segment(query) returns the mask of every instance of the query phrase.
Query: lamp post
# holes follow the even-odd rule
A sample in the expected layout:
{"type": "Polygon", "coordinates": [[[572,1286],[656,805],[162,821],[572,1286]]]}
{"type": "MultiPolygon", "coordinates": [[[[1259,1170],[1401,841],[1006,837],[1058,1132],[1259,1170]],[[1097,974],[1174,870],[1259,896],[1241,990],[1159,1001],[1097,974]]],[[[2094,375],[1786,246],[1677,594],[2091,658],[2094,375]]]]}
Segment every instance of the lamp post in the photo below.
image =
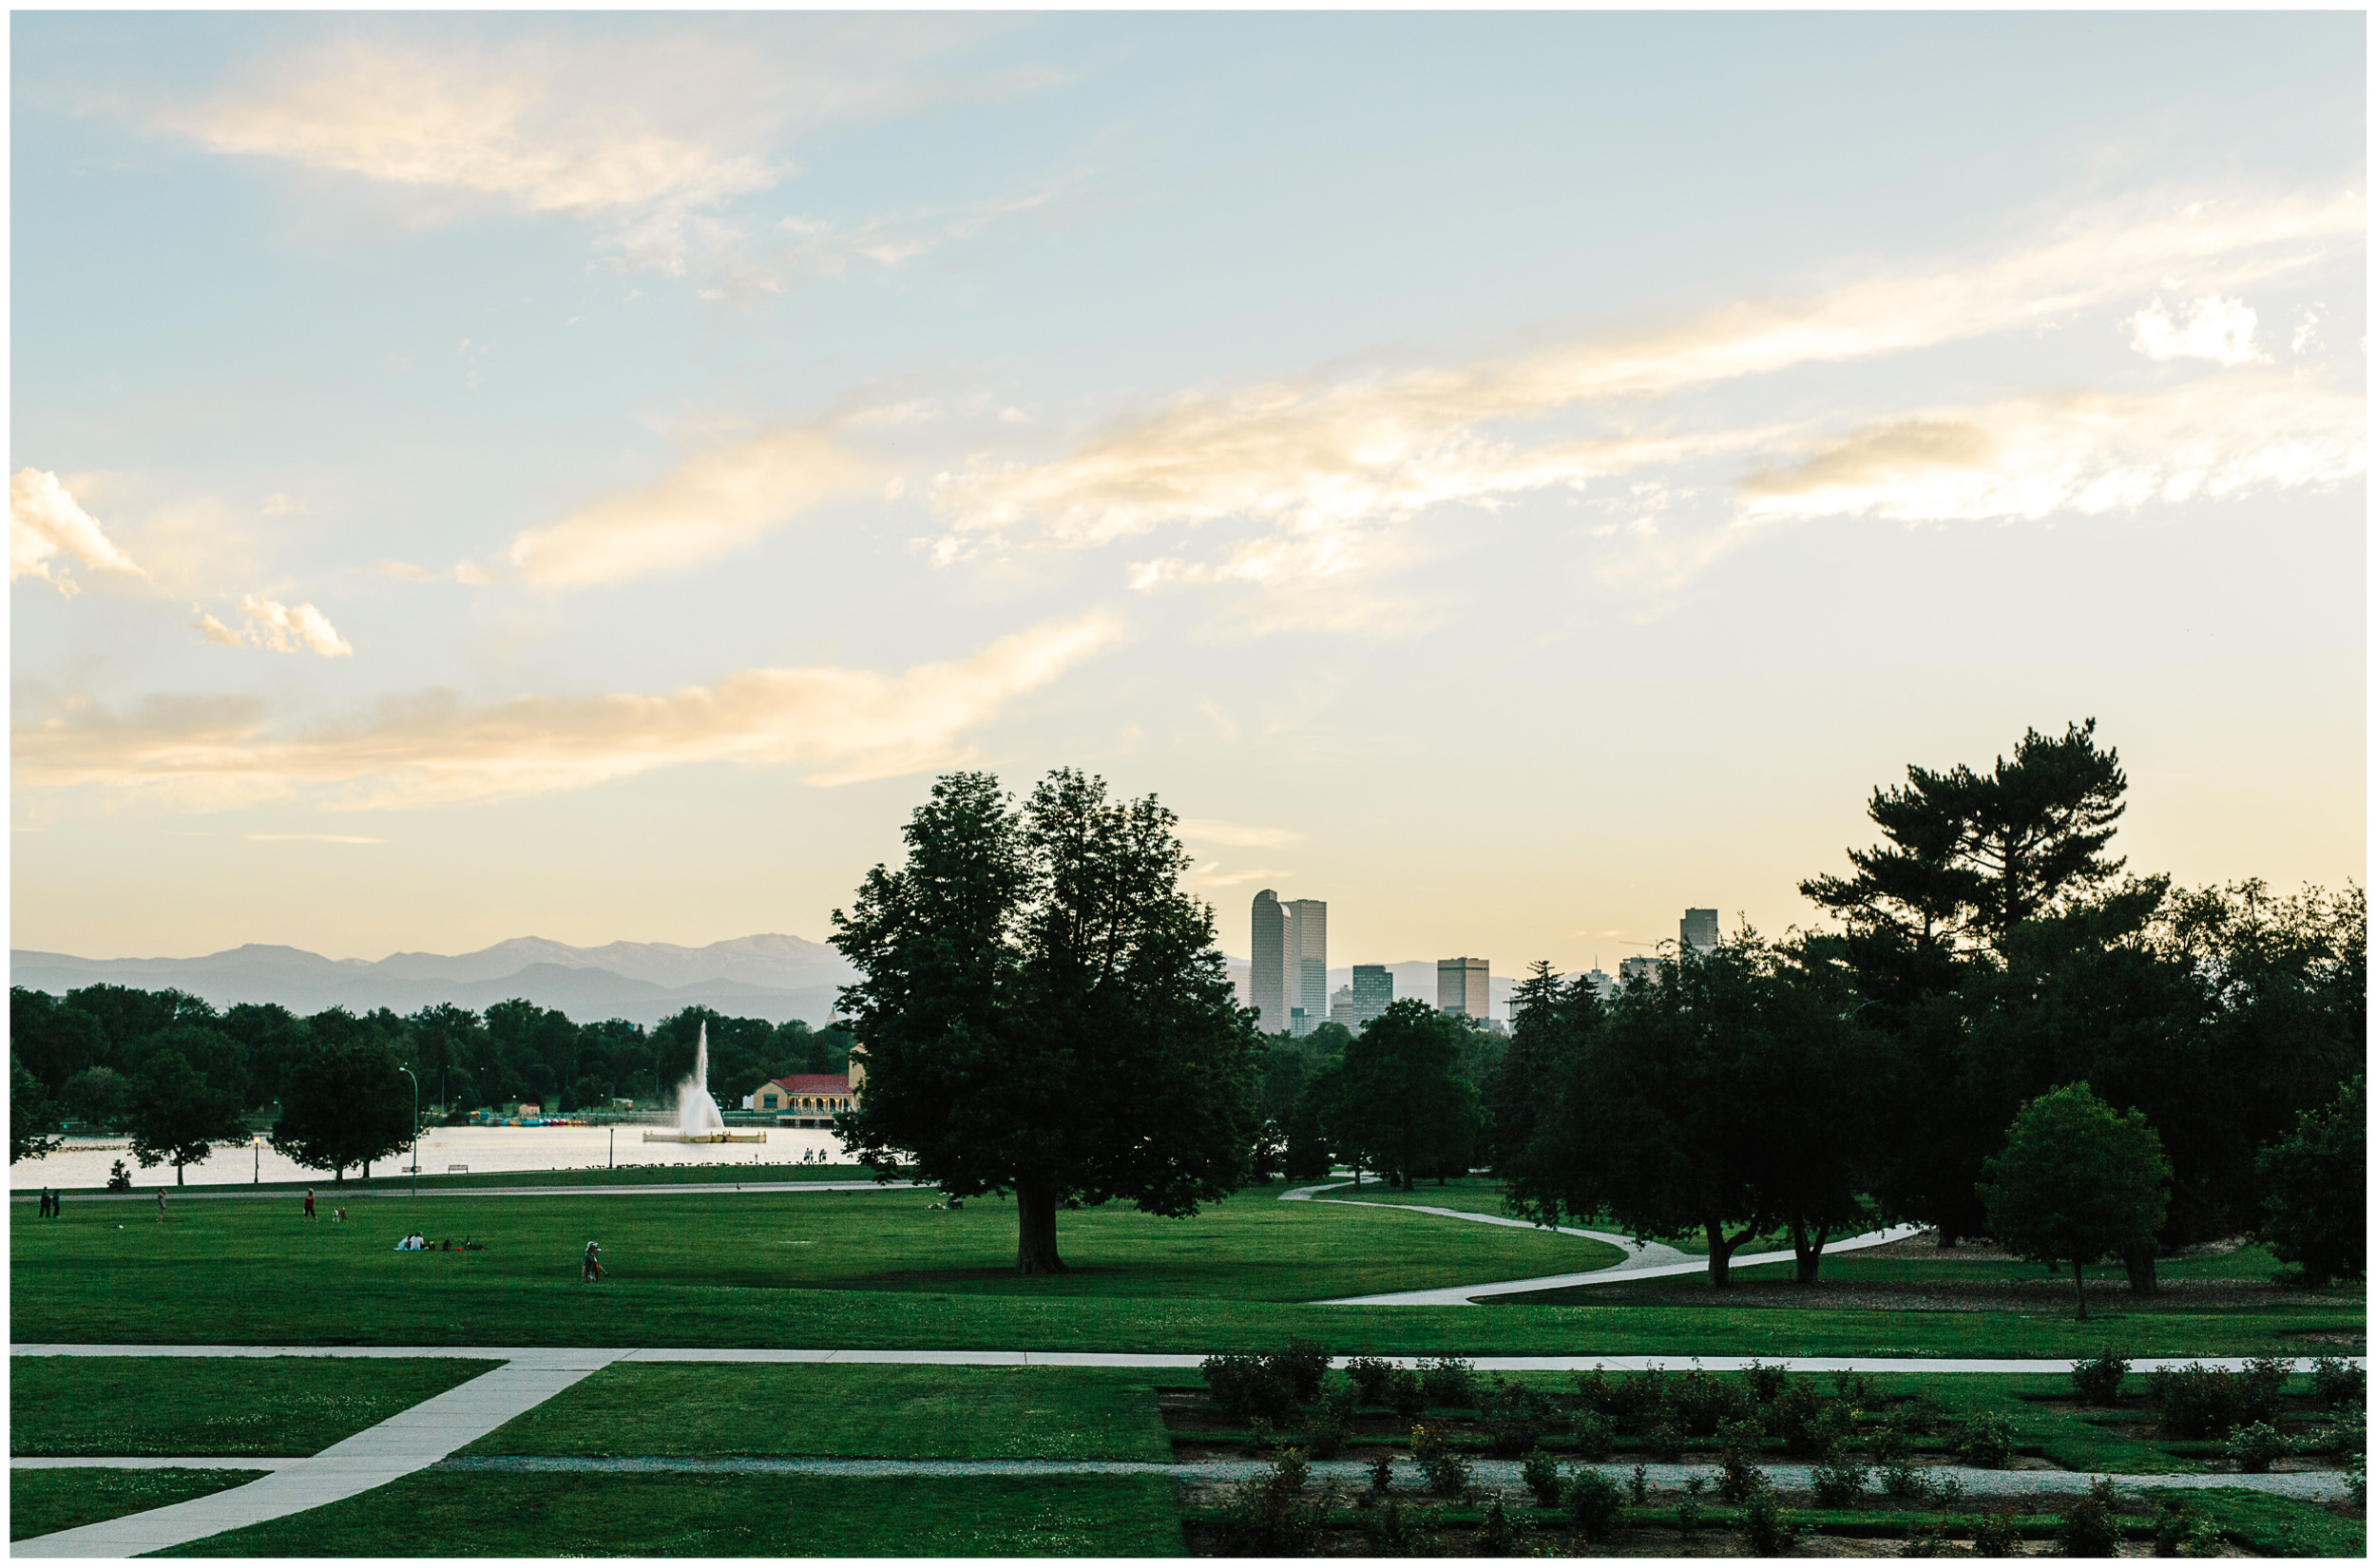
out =
{"type": "Polygon", "coordinates": [[[412,1195],[417,1199],[418,1161],[418,1080],[412,1070],[400,1065],[399,1069],[412,1080],[413,1102],[412,1106],[413,1133],[412,1143],[412,1195]]]}
{"type": "Polygon", "coordinates": [[[251,1144],[254,1160],[252,1175],[252,1184],[260,1184],[260,1149],[263,1141],[260,1136],[252,1136],[251,1144]]]}

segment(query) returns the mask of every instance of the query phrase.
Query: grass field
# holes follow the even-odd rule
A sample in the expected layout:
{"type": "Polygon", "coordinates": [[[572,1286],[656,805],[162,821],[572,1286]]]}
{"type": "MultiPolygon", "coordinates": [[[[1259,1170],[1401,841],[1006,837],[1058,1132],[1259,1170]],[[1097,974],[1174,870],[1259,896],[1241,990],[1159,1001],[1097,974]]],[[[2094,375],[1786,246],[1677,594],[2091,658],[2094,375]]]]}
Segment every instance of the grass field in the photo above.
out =
{"type": "Polygon", "coordinates": [[[822,1478],[777,1476],[496,1474],[431,1471],[293,1518],[226,1533],[160,1555],[275,1558],[509,1557],[609,1556],[732,1558],[816,1557],[1178,1556],[1183,1540],[1172,1482],[1162,1477],[1037,1476],[1026,1488],[998,1478],[822,1478]]]}
{"type": "MultiPolygon", "coordinates": [[[[873,1174],[862,1166],[793,1163],[664,1164],[451,1174],[423,1170],[416,1184],[421,1192],[495,1187],[599,1186],[871,1181],[873,1174]]],[[[384,1172],[366,1180],[353,1176],[335,1185],[327,1175],[311,1180],[253,1184],[226,1183],[173,1188],[168,1169],[136,1172],[135,1199],[148,1198],[156,1186],[166,1185],[178,1199],[239,1198],[259,1194],[298,1195],[311,1187],[324,1202],[351,1195],[410,1194],[415,1181],[410,1175],[389,1175],[384,1172]]],[[[34,1184],[11,1188],[10,1198],[30,1205],[38,1200],[40,1161],[26,1161],[11,1171],[12,1177],[34,1184]]],[[[67,1200],[104,1198],[101,1188],[63,1188],[67,1200]]]]}
{"type": "Polygon", "coordinates": [[[267,1472],[249,1470],[177,1468],[147,1470],[63,1468],[11,1471],[10,1484],[10,1540],[15,1541],[165,1506],[245,1483],[267,1472]]]}
{"type": "Polygon", "coordinates": [[[780,1455],[884,1458],[1169,1460],[1172,1456],[1148,1373],[1070,1368],[784,1365],[636,1365],[607,1367],[471,1445],[467,1453],[581,1456],[780,1455]]]}
{"type": "Polygon", "coordinates": [[[2150,1489],[2144,1495],[2157,1501],[2167,1499],[2198,1517],[2209,1518],[2224,1531],[2257,1554],[2287,1557],[2336,1557],[2364,1558],[2367,1553],[2366,1517],[2285,1498],[2239,1491],[2183,1491],[2150,1489]]]}
{"type": "Polygon", "coordinates": [[[332,1360],[314,1358],[193,1359],[185,1358],[17,1356],[10,1359],[9,1439],[12,1457],[301,1457],[310,1455],[499,1365],[491,1362],[451,1359],[332,1360]]]}

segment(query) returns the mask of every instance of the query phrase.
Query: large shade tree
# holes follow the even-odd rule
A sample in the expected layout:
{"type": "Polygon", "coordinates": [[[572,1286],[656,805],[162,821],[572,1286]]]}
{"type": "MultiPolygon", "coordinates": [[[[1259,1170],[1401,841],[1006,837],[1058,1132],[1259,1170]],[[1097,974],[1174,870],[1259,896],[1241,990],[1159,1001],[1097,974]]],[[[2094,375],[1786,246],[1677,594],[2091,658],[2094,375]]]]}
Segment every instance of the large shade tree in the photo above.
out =
{"type": "Polygon", "coordinates": [[[2087,1317],[2083,1270],[2096,1261],[2149,1243],[2165,1213],[2170,1170],[2157,1135],[2142,1114],[2116,1110],[2097,1098],[2084,1081],[2043,1094],[2022,1107],[2005,1135],[2003,1150],[1987,1159],[1979,1188],[1992,1236],[2020,1254],[2047,1264],[2071,1264],[2079,1318],[2087,1317]]]}
{"type": "Polygon", "coordinates": [[[163,1046],[147,1054],[130,1085],[128,1119],[132,1152],[143,1168],[167,1162],[174,1167],[177,1186],[183,1184],[185,1164],[204,1161],[215,1145],[243,1141],[250,1136],[240,1118],[240,1093],[212,1080],[178,1050],[163,1046]]]}
{"type": "MultiPolygon", "coordinates": [[[[291,1066],[283,1088],[282,1112],[271,1133],[272,1147],[305,1168],[329,1171],[341,1182],[345,1167],[357,1165],[368,1177],[370,1163],[404,1150],[413,1139],[413,1090],[392,1046],[359,1028],[334,1042],[318,1046],[291,1066]]],[[[322,1014],[308,1022],[319,1028],[322,1014]]]]}
{"type": "Polygon", "coordinates": [[[1253,1080],[1257,1035],[1236,998],[1215,941],[1212,911],[1179,889],[1190,861],[1173,832],[1176,818],[1154,799],[1109,801],[1102,781],[1064,769],[1047,775],[1019,810],[990,774],[947,774],[905,827],[906,864],[870,871],[849,911],[834,911],[834,943],[862,976],[841,995],[867,1063],[860,1105],[837,1123],[847,1149],[884,1178],[911,1169],[955,1196],[1012,1192],[1019,1211],[1018,1268],[1024,1274],[1063,1272],[1055,1218],[1061,1207],[1124,1199],[1152,1214],[1183,1216],[1233,1191],[1248,1171],[1258,1125],[1253,1080]]]}
{"type": "Polygon", "coordinates": [[[1478,1093],[1460,1069],[1467,1030],[1461,1022],[1415,999],[1402,999],[1373,1020],[1343,1049],[1341,1069],[1322,1116],[1330,1144],[1341,1156],[1383,1174],[1390,1185],[1408,1188],[1413,1176],[1465,1173],[1471,1158],[1481,1120],[1478,1093]]]}

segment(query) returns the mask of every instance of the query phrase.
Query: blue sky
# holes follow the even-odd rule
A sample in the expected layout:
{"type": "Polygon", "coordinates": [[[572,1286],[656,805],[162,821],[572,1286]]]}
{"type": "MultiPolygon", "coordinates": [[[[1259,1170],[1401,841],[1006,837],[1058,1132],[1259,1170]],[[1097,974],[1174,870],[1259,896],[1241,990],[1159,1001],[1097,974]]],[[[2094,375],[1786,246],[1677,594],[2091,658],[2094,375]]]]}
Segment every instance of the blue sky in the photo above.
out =
{"type": "Polygon", "coordinates": [[[1910,762],[1985,761],[2035,726],[2092,716],[2130,765],[2132,863],[2191,881],[2365,875],[2365,39],[2358,15],[341,16],[54,13],[12,19],[12,942],[105,956],[279,941],[356,957],[536,935],[699,942],[768,928],[817,936],[939,769],[1085,767],[1178,810],[1233,951],[1256,888],[1331,901],[1336,963],[1472,953],[1609,965],[1700,904],[1774,929],[1810,917],[1793,886],[1866,838],[1863,797],[1910,762]]]}

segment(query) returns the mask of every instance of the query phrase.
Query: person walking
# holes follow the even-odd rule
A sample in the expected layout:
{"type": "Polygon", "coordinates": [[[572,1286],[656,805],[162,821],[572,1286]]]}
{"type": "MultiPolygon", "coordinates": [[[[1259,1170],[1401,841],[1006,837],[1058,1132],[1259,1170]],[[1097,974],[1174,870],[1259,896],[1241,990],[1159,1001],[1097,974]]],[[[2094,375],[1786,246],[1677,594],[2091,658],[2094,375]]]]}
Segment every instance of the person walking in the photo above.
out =
{"type": "Polygon", "coordinates": [[[53,1217],[55,1210],[55,1201],[50,1190],[46,1185],[42,1191],[40,1215],[45,1218],[53,1217]]]}
{"type": "Polygon", "coordinates": [[[62,1206],[63,1189],[52,1192],[50,1202],[50,1218],[58,1218],[62,1206]]]}
{"type": "Polygon", "coordinates": [[[604,1272],[599,1257],[601,1250],[598,1242],[589,1241],[586,1246],[583,1262],[583,1280],[586,1283],[598,1282],[604,1272]]]}
{"type": "Polygon", "coordinates": [[[309,1187],[303,1196],[303,1217],[310,1221],[317,1219],[315,1192],[309,1187]]]}
{"type": "Polygon", "coordinates": [[[157,1191],[157,1221],[164,1224],[166,1217],[166,1197],[164,1189],[161,1186],[157,1191]]]}

